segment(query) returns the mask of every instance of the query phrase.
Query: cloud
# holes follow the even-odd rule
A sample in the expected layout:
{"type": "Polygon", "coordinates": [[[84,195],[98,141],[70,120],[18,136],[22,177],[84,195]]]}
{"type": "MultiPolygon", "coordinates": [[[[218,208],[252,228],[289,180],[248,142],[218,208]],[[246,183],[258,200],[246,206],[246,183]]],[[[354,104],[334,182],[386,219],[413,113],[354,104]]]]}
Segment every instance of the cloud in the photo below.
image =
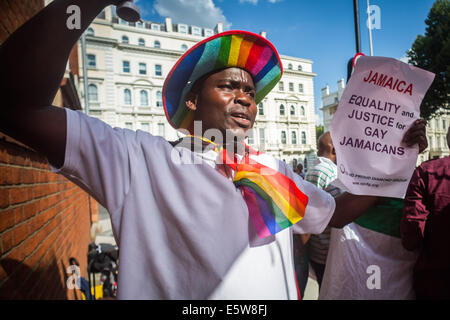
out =
{"type": "Polygon", "coordinates": [[[225,30],[231,28],[231,22],[228,21],[219,7],[216,7],[212,0],[156,0],[154,4],[154,8],[161,17],[171,17],[174,23],[183,23],[203,27],[214,28],[218,22],[222,22],[225,30]]]}
{"type": "MultiPolygon", "coordinates": [[[[259,0],[239,0],[239,3],[249,3],[255,5],[257,5],[259,0]]],[[[271,3],[275,4],[273,3],[278,3],[284,0],[269,0],[267,1],[271,3]]]]}
{"type": "Polygon", "coordinates": [[[239,3],[250,3],[254,5],[257,5],[258,1],[259,0],[239,0],[239,3]]]}
{"type": "Polygon", "coordinates": [[[407,55],[406,54],[401,57],[397,59],[401,61],[408,64],[409,63],[409,59],[407,55]]]}

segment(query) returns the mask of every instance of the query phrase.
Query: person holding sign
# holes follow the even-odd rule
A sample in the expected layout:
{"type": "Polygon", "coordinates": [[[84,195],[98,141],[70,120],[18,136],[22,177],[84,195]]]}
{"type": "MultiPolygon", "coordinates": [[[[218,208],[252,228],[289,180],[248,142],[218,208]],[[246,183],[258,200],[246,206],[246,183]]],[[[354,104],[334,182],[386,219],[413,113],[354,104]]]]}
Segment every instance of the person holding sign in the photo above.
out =
{"type": "MultiPolygon", "coordinates": [[[[344,189],[360,194],[370,194],[379,196],[376,205],[342,229],[332,229],[331,233],[329,253],[322,288],[319,299],[413,299],[415,295],[412,286],[412,270],[416,257],[415,253],[409,252],[402,247],[400,233],[400,223],[404,193],[417,159],[417,153],[426,149],[427,143],[425,136],[418,131],[410,135],[402,135],[407,126],[402,123],[410,117],[418,117],[420,103],[434,76],[428,72],[389,58],[375,57],[359,57],[354,71],[344,92],[332,122],[331,129],[336,148],[338,164],[338,180],[333,183],[344,189]],[[418,150],[404,148],[413,140],[419,143],[418,150]]],[[[425,130],[425,120],[412,120],[413,124],[425,130]]]]}
{"type": "Polygon", "coordinates": [[[434,74],[391,58],[381,57],[368,57],[358,55],[354,71],[349,80],[332,120],[330,130],[337,154],[338,179],[337,183],[345,190],[355,194],[380,196],[387,197],[404,198],[408,184],[415,166],[418,152],[417,148],[407,149],[402,142],[407,129],[420,118],[420,105],[423,98],[434,78],[434,74]]]}
{"type": "MultiPolygon", "coordinates": [[[[55,107],[51,105],[66,66],[68,55],[82,33],[105,6],[120,4],[120,0],[55,0],[15,32],[0,48],[0,93],[2,97],[0,112],[0,130],[46,156],[55,172],[62,174],[91,194],[110,213],[114,234],[120,249],[118,298],[126,299],[298,299],[298,295],[292,259],[292,234],[321,233],[327,225],[342,227],[358,217],[375,202],[376,197],[345,194],[334,200],[332,196],[300,178],[283,162],[249,147],[242,142],[254,124],[258,104],[281,78],[283,69],[277,51],[267,39],[249,32],[234,30],[214,35],[201,41],[184,53],[167,76],[163,90],[163,102],[168,122],[187,136],[176,142],[169,142],[146,132],[115,128],[80,112],[55,107]],[[66,29],[67,7],[75,4],[80,7],[82,26],[78,29],[66,29]]],[[[416,144],[414,132],[425,135],[423,128],[414,125],[407,134],[416,144]]]]}
{"type": "MultiPolygon", "coordinates": [[[[450,242],[448,238],[448,231],[450,227],[450,155],[441,159],[432,160],[422,163],[414,172],[407,190],[400,228],[403,246],[407,249],[418,251],[419,255],[414,267],[413,284],[417,299],[450,299],[450,242]]],[[[450,126],[447,133],[447,143],[450,149],[450,126]]]]}

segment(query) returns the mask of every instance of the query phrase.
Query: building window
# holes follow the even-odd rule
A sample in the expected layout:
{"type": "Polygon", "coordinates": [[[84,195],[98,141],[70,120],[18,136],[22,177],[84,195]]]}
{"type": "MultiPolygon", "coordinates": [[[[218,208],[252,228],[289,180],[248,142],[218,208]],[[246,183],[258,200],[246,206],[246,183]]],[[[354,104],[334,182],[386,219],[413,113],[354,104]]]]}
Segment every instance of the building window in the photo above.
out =
{"type": "Polygon", "coordinates": [[[288,70],[293,70],[293,67],[291,63],[289,63],[288,66],[288,70]]]}
{"type": "Polygon", "coordinates": [[[123,72],[126,73],[130,73],[130,62],[128,61],[123,61],[123,72]]]}
{"type": "Polygon", "coordinates": [[[130,89],[124,89],[124,104],[127,105],[131,105],[131,93],[130,89]]]}
{"type": "Polygon", "coordinates": [[[125,122],[125,128],[132,130],[133,130],[133,123],[131,122],[125,122]]]}
{"type": "Polygon", "coordinates": [[[136,24],[138,28],[143,28],[143,26],[144,26],[142,22],[138,21],[136,24]]]}
{"type": "Polygon", "coordinates": [[[258,106],[258,114],[260,115],[264,115],[264,108],[263,103],[260,103],[258,106]]]}
{"type": "Polygon", "coordinates": [[[139,38],[138,43],[139,46],[145,46],[145,40],[143,38],[139,38]]]}
{"type": "Polygon", "coordinates": [[[299,93],[303,93],[303,84],[300,83],[298,86],[299,93]]]}
{"type": "Polygon", "coordinates": [[[306,132],[303,131],[301,134],[301,140],[302,144],[306,144],[306,132]]]}
{"type": "Polygon", "coordinates": [[[442,121],[442,127],[445,132],[447,129],[446,121],[444,118],[442,121]]]}
{"type": "Polygon", "coordinates": [[[283,104],[281,104],[279,108],[280,116],[285,116],[285,108],[283,104]]]}
{"type": "Polygon", "coordinates": [[[98,16],[97,17],[97,18],[102,19],[106,19],[105,10],[102,10],[98,16]]]}
{"type": "Polygon", "coordinates": [[[156,94],[156,105],[157,107],[161,107],[163,106],[162,99],[162,93],[161,91],[157,91],[156,94]]]}
{"type": "Polygon", "coordinates": [[[89,84],[88,89],[88,101],[90,102],[94,102],[98,101],[98,89],[96,85],[94,84],[89,84]]]}
{"type": "Polygon", "coordinates": [[[154,48],[160,48],[161,46],[160,42],[156,40],[154,43],[154,48]]]}
{"type": "Polygon", "coordinates": [[[265,143],[265,130],[264,128],[260,128],[259,131],[259,141],[260,145],[264,145],[265,143]]]}
{"type": "Polygon", "coordinates": [[[148,106],[148,94],[146,90],[141,90],[140,93],[140,105],[143,106],[148,106]]]}
{"type": "Polygon", "coordinates": [[[143,75],[147,74],[146,68],[146,64],[144,63],[139,63],[139,74],[143,75]]]}
{"type": "Polygon", "coordinates": [[[281,131],[281,142],[282,144],[286,144],[286,133],[285,131],[281,131]]]}
{"type": "Polygon", "coordinates": [[[95,68],[96,66],[96,56],[93,54],[87,54],[87,63],[88,67],[92,67],[95,68]]]}
{"type": "Polygon", "coordinates": [[[122,43],[125,44],[129,44],[129,38],[126,36],[122,36],[122,43]]]}
{"type": "Polygon", "coordinates": [[[298,71],[302,71],[302,66],[300,65],[298,65],[298,71]]]}
{"type": "Polygon", "coordinates": [[[163,136],[165,135],[165,128],[164,123],[158,123],[158,135],[163,136]]]}
{"type": "Polygon", "coordinates": [[[187,34],[187,26],[188,25],[180,24],[178,26],[178,32],[182,33],[187,34]]]}
{"type": "Polygon", "coordinates": [[[149,123],[141,123],[141,130],[147,132],[151,131],[150,130],[150,126],[149,123]]]}
{"type": "Polygon", "coordinates": [[[152,30],[156,31],[160,31],[160,25],[156,24],[152,24],[151,27],[152,30]]]}
{"type": "Polygon", "coordinates": [[[197,27],[192,27],[192,34],[196,36],[201,36],[201,28],[197,27]]]}
{"type": "Polygon", "coordinates": [[[204,29],[204,33],[205,37],[208,37],[213,35],[213,30],[211,29],[204,29]]]}
{"type": "Polygon", "coordinates": [[[254,132],[253,128],[249,130],[248,133],[248,144],[254,144],[254,134],[253,130],[254,132]]]}
{"type": "Polygon", "coordinates": [[[126,22],[128,21],[126,21],[122,19],[120,19],[120,24],[125,25],[129,24],[126,22]]]}
{"type": "Polygon", "coordinates": [[[280,91],[284,91],[284,84],[281,80],[279,83],[279,89],[280,91]]]}
{"type": "Polygon", "coordinates": [[[156,66],[155,64],[155,76],[162,76],[162,69],[161,65],[157,64],[156,66]]]}
{"type": "Polygon", "coordinates": [[[300,107],[300,112],[301,116],[305,116],[305,109],[303,105],[300,107]]]}
{"type": "Polygon", "coordinates": [[[95,34],[93,28],[91,28],[91,27],[87,29],[86,34],[86,35],[90,36],[94,36],[95,34]]]}
{"type": "Polygon", "coordinates": [[[182,44],[181,46],[181,50],[184,52],[187,51],[188,47],[186,44],[182,44]]]}
{"type": "Polygon", "coordinates": [[[289,84],[289,91],[293,92],[294,90],[294,85],[291,81],[289,84]]]}
{"type": "Polygon", "coordinates": [[[291,140],[293,145],[296,145],[297,143],[297,138],[296,133],[297,132],[293,131],[291,133],[291,140]]]}
{"type": "Polygon", "coordinates": [[[291,105],[290,110],[290,114],[291,116],[295,116],[295,106],[293,105],[291,105]]]}

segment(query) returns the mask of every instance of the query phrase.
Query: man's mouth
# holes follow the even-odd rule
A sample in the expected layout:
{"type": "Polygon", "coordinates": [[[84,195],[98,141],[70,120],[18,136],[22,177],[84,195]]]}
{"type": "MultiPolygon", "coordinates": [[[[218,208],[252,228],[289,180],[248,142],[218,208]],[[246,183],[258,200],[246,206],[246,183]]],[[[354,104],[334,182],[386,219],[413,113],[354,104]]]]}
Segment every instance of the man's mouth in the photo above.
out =
{"type": "Polygon", "coordinates": [[[250,127],[251,123],[250,117],[247,114],[243,113],[231,113],[231,116],[234,121],[239,125],[242,127],[246,128],[250,127]]]}

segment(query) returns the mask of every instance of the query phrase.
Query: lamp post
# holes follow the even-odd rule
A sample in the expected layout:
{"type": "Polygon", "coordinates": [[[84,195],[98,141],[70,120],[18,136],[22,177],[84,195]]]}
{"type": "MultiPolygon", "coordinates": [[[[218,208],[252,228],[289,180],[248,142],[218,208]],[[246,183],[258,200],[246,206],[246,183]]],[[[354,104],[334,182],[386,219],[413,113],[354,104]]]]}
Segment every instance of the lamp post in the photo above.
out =
{"type": "Polygon", "coordinates": [[[356,49],[356,53],[361,52],[360,39],[360,32],[359,15],[359,11],[358,0],[353,0],[353,5],[354,19],[355,35],[356,49]]]}
{"type": "Polygon", "coordinates": [[[367,10],[368,22],[369,36],[370,54],[372,57],[373,55],[373,51],[372,38],[372,34],[371,29],[372,31],[372,26],[370,14],[370,7],[369,0],[367,0],[367,10]]]}

